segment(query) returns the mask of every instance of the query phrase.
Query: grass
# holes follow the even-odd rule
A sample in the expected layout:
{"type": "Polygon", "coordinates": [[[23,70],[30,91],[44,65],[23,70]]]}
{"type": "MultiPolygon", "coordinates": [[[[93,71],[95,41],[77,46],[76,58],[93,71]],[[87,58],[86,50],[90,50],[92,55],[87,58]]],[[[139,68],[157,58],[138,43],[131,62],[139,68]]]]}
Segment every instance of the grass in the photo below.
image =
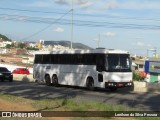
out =
{"type": "Polygon", "coordinates": [[[86,101],[78,102],[71,98],[67,98],[69,99],[59,99],[55,100],[45,99],[37,101],[35,101],[31,104],[36,108],[39,109],[52,111],[56,110],[57,112],[57,110],[68,111],[129,111],[130,109],[128,107],[120,105],[116,105],[103,103],[99,102],[94,102],[86,101]]]}
{"type": "MultiPolygon", "coordinates": [[[[132,109],[122,105],[116,105],[99,102],[83,101],[75,101],[75,100],[71,98],[63,99],[58,99],[54,100],[50,99],[34,100],[29,100],[24,98],[11,95],[4,94],[0,94],[0,98],[5,100],[20,104],[30,105],[38,111],[123,111],[135,111],[135,109],[132,109]]],[[[122,119],[117,117],[107,117],[107,118],[108,119],[113,120],[111,119],[120,120],[160,120],[160,118],[152,117],[146,118],[148,117],[126,117],[126,119],[122,119]]],[[[106,117],[85,117],[84,116],[83,120],[100,120],[98,119],[104,120],[106,119],[106,117]]],[[[82,117],[73,117],[72,120],[82,120],[82,117]]]]}
{"type": "Polygon", "coordinates": [[[5,94],[1,94],[0,92],[0,98],[6,100],[10,102],[20,103],[24,103],[23,104],[27,102],[25,98],[19,97],[13,95],[5,94]]]}

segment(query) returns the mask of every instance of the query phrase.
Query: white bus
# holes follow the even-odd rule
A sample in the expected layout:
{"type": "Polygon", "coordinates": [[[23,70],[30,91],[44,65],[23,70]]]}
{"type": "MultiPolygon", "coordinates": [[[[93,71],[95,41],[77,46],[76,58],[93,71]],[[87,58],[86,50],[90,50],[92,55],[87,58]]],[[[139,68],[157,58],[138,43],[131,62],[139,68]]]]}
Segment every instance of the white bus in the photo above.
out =
{"type": "Polygon", "coordinates": [[[94,90],[94,88],[108,88],[113,91],[114,90],[121,87],[125,87],[132,86],[132,76],[131,65],[130,54],[126,51],[118,50],[98,49],[95,49],[91,50],[70,50],[48,51],[42,52],[35,54],[35,56],[33,68],[33,76],[36,81],[41,82],[45,82],[47,86],[54,85],[54,86],[61,85],[67,85],[85,87],[91,90],[94,90]]]}

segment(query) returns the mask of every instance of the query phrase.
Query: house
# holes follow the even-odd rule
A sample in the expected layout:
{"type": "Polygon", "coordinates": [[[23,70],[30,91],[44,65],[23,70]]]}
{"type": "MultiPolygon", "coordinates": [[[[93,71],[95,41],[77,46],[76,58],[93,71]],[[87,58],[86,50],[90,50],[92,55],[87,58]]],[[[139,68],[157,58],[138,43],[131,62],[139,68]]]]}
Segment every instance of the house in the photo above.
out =
{"type": "Polygon", "coordinates": [[[33,64],[34,58],[34,56],[32,55],[28,56],[26,56],[22,57],[22,63],[33,64]]]}
{"type": "Polygon", "coordinates": [[[9,41],[3,41],[3,46],[6,47],[6,45],[9,45],[7,44],[11,45],[13,43],[9,41]]]}
{"type": "Polygon", "coordinates": [[[142,59],[136,59],[132,61],[132,70],[144,71],[144,60],[142,59]]]}

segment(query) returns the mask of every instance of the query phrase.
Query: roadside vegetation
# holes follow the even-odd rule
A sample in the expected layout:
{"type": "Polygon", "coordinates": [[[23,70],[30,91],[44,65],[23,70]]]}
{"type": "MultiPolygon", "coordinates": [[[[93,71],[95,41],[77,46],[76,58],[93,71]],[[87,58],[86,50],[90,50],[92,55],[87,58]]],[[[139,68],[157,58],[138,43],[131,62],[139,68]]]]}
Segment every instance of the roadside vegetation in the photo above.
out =
{"type": "Polygon", "coordinates": [[[146,73],[142,71],[133,71],[133,80],[136,81],[144,81],[145,77],[146,77],[146,73]]]}
{"type": "MultiPolygon", "coordinates": [[[[127,106],[109,104],[97,102],[83,101],[75,100],[71,98],[65,99],[54,99],[56,100],[51,99],[33,100],[29,100],[25,98],[15,96],[11,95],[4,94],[0,94],[0,99],[7,101],[7,102],[11,102],[12,104],[16,104],[20,106],[32,106],[35,110],[36,111],[123,111],[136,111],[135,109],[126,107],[127,106]]],[[[154,117],[150,118],[140,117],[124,117],[126,118],[120,117],[83,117],[71,117],[66,119],[77,120],[101,120],[107,120],[105,119],[114,120],[160,120],[160,118],[156,118],[154,117]]],[[[1,111],[3,111],[2,107],[1,109],[0,107],[1,111]]],[[[63,117],[61,118],[65,118],[67,117],[63,117]]],[[[16,111],[16,108],[15,109],[16,111]]]]}
{"type": "Polygon", "coordinates": [[[37,101],[34,101],[32,104],[34,107],[38,109],[57,111],[57,110],[62,111],[129,111],[130,109],[121,105],[113,105],[101,103],[96,102],[82,101],[75,101],[74,99],[70,98],[66,99],[59,99],[55,100],[45,99],[37,101]]]}

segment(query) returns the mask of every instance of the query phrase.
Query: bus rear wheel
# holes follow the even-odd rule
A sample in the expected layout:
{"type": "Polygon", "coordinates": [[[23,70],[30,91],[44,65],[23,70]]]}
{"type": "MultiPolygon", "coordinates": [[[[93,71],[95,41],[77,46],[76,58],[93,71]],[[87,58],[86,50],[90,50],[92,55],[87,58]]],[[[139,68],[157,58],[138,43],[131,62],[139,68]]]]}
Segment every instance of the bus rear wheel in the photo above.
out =
{"type": "Polygon", "coordinates": [[[58,79],[56,75],[53,75],[52,78],[53,86],[58,86],[58,79]]]}
{"type": "Polygon", "coordinates": [[[51,86],[52,84],[51,83],[50,76],[48,75],[45,76],[45,81],[47,86],[51,86]]]}
{"type": "Polygon", "coordinates": [[[87,78],[87,80],[86,85],[87,89],[92,91],[95,90],[94,83],[93,79],[91,78],[87,78]]]}

